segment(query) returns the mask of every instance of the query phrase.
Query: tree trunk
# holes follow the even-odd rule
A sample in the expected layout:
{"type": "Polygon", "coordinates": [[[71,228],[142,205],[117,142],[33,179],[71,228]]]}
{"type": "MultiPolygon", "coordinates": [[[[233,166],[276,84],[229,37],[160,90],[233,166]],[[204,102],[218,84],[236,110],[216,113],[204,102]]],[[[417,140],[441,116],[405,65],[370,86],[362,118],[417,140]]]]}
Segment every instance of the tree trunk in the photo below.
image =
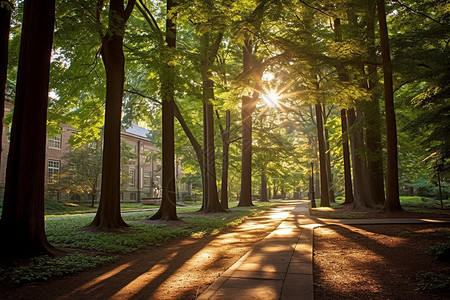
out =
{"type": "MultiPolygon", "coordinates": [[[[1,1],[0,10],[0,141],[2,141],[3,125],[4,113],[5,97],[5,93],[7,78],[8,52],[10,25],[11,14],[13,7],[11,3],[6,1],[1,1]]],[[[1,143],[0,145],[0,152],[3,151],[1,143]]]]}
{"type": "Polygon", "coordinates": [[[267,182],[265,170],[262,170],[261,175],[261,183],[260,200],[262,202],[269,202],[268,197],[267,182]]]}
{"type": "Polygon", "coordinates": [[[354,199],[353,200],[352,180],[351,175],[350,154],[348,140],[347,121],[346,110],[341,108],[341,119],[342,139],[343,153],[344,169],[345,191],[345,199],[344,203],[346,204],[353,203],[354,199]]]}
{"type": "Polygon", "coordinates": [[[16,95],[6,176],[6,180],[2,216],[0,223],[0,233],[2,237],[2,246],[0,251],[10,255],[26,255],[34,256],[44,253],[51,253],[51,247],[46,238],[44,224],[44,202],[46,133],[50,62],[55,14],[55,0],[32,1],[26,0],[24,4],[24,8],[16,91],[16,95]]]}
{"type": "Polygon", "coordinates": [[[203,33],[202,40],[202,53],[201,68],[204,110],[204,127],[204,141],[205,163],[205,181],[204,196],[205,194],[202,210],[206,212],[210,212],[214,213],[220,211],[224,211],[219,201],[217,186],[217,180],[215,162],[215,139],[214,116],[214,102],[215,98],[214,93],[214,83],[211,79],[212,75],[210,70],[218,51],[220,43],[222,39],[222,35],[220,32],[211,46],[210,41],[210,35],[207,33],[203,33]]]}
{"type": "MultiPolygon", "coordinates": [[[[368,64],[368,72],[369,80],[367,88],[371,94],[370,101],[363,103],[366,122],[366,137],[367,154],[371,201],[376,205],[382,205],[385,201],[383,177],[383,164],[381,138],[381,118],[379,104],[380,95],[376,86],[378,80],[377,67],[372,64],[368,64]]],[[[373,61],[376,61],[375,30],[375,17],[376,3],[371,1],[368,12],[366,31],[367,33],[368,52],[373,61]]]]}
{"type": "Polygon", "coordinates": [[[208,191],[205,212],[216,212],[225,210],[221,206],[218,197],[215,162],[215,153],[214,130],[214,110],[212,102],[206,104],[206,119],[207,127],[206,125],[207,135],[206,147],[205,151],[207,155],[206,179],[207,191],[208,191]]]}
{"type": "Polygon", "coordinates": [[[92,195],[91,202],[91,207],[95,207],[95,198],[97,190],[97,183],[94,183],[91,190],[92,195]]]}
{"type": "Polygon", "coordinates": [[[242,152],[241,179],[241,190],[239,202],[238,206],[253,206],[252,199],[252,167],[251,169],[252,161],[252,114],[253,98],[246,96],[242,96],[242,109],[241,113],[242,123],[242,152]]]}
{"type": "MultiPolygon", "coordinates": [[[[110,0],[108,31],[102,39],[102,44],[101,53],[106,73],[106,89],[104,139],[102,170],[101,195],[99,205],[96,216],[90,226],[96,227],[100,229],[115,229],[129,226],[122,219],[120,211],[120,147],[121,120],[122,116],[121,113],[125,72],[124,68],[125,62],[123,51],[123,37],[125,30],[125,24],[128,17],[124,8],[123,0],[110,0]]],[[[129,1],[128,5],[134,5],[133,1],[129,1]]]]}
{"type": "MultiPolygon", "coordinates": [[[[341,111],[341,123],[342,137],[343,157],[344,163],[345,197],[345,204],[353,203],[354,199],[353,195],[351,171],[350,156],[349,146],[348,142],[349,136],[347,128],[347,114],[346,109],[342,108],[341,111]]],[[[342,42],[342,35],[341,20],[338,18],[334,18],[334,25],[335,37],[336,42],[342,42]]],[[[339,81],[346,83],[349,79],[343,64],[339,62],[336,65],[339,81]]]]}
{"type": "MultiPolygon", "coordinates": [[[[326,148],[326,156],[327,172],[328,186],[329,196],[329,200],[330,204],[335,202],[335,198],[333,184],[333,176],[331,166],[331,157],[329,139],[329,132],[328,127],[324,126],[324,136],[326,148]]],[[[325,109],[325,105],[323,105],[323,115],[324,124],[325,126],[327,122],[327,115],[325,109]]]]}
{"type": "Polygon", "coordinates": [[[326,157],[326,153],[324,135],[323,121],[322,116],[322,107],[320,103],[315,104],[316,112],[317,133],[319,150],[319,155],[320,177],[320,192],[321,206],[328,207],[330,206],[328,188],[327,168],[326,157]]]}
{"type": "MultiPolygon", "coordinates": [[[[357,116],[355,113],[355,109],[350,109],[347,116],[348,118],[348,124],[351,129],[353,133],[350,138],[351,146],[352,161],[353,173],[354,195],[354,209],[362,209],[366,208],[366,203],[368,203],[368,188],[366,184],[366,178],[364,170],[365,166],[365,162],[363,154],[363,134],[361,126],[357,122],[357,116]]],[[[359,115],[359,119],[361,119],[361,115],[359,115]]]]}
{"type": "Polygon", "coordinates": [[[384,79],[384,96],[385,104],[386,126],[387,155],[386,190],[386,199],[383,210],[388,212],[395,211],[399,211],[403,210],[400,203],[399,196],[398,171],[397,138],[397,133],[395,115],[393,92],[392,63],[390,56],[388,31],[387,26],[386,19],[385,4],[384,0],[377,0],[377,4],[379,25],[381,47],[384,79]]]}
{"type": "MultiPolygon", "coordinates": [[[[175,89],[174,82],[175,76],[173,67],[169,65],[170,58],[165,48],[162,52],[164,63],[160,72],[161,84],[162,110],[162,161],[163,165],[162,172],[162,199],[160,207],[156,214],[149,218],[154,221],[158,219],[167,220],[178,220],[176,209],[175,171],[175,156],[174,133],[174,117],[175,103],[174,95],[175,89]]],[[[176,49],[176,25],[172,17],[166,16],[166,40],[167,48],[172,49],[176,49]]],[[[172,0],[167,0],[167,12],[168,14],[175,5],[172,0]]]]}
{"type": "Polygon", "coordinates": [[[208,165],[207,154],[207,150],[208,146],[207,143],[208,139],[207,120],[207,106],[206,102],[203,102],[202,110],[203,112],[203,147],[202,160],[203,164],[202,181],[202,205],[200,209],[200,211],[202,211],[206,210],[208,198],[209,197],[208,193],[207,172],[208,165]]]}
{"type": "Polygon", "coordinates": [[[229,148],[230,143],[229,139],[230,137],[231,121],[231,117],[230,110],[226,110],[226,121],[225,130],[221,132],[222,136],[222,173],[221,196],[221,204],[224,209],[229,209],[228,200],[228,180],[229,158],[229,148]]]}

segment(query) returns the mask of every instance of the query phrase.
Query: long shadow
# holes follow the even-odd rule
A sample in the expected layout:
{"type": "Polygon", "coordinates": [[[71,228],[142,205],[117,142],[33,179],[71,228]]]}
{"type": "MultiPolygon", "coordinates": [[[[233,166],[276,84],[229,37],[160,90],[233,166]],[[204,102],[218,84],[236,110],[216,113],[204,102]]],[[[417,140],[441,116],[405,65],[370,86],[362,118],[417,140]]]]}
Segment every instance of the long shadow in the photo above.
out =
{"type": "MultiPolygon", "coordinates": [[[[214,240],[223,235],[230,234],[234,231],[239,230],[240,226],[223,231],[219,234],[213,234],[200,238],[180,238],[161,247],[153,247],[140,250],[132,254],[124,256],[114,263],[96,269],[88,273],[84,272],[82,277],[76,274],[48,282],[7,290],[0,298],[5,299],[15,299],[20,292],[20,299],[133,299],[152,298],[156,290],[185,264],[206,247],[210,247],[214,240]],[[164,256],[162,260],[155,259],[164,256]]],[[[228,267],[233,263],[227,255],[217,257],[211,263],[219,269],[228,267]]],[[[237,249],[243,248],[246,242],[238,240],[226,244],[237,249]]],[[[195,295],[198,291],[184,291],[195,295]]],[[[282,220],[275,221],[278,225],[282,220]]],[[[241,238],[245,238],[241,232],[241,238]]]]}
{"type": "MultiPolygon", "coordinates": [[[[382,226],[399,226],[400,224],[390,224],[356,225],[333,224],[326,227],[332,230],[343,238],[339,238],[340,242],[348,242],[357,244],[363,248],[358,251],[372,252],[372,258],[378,256],[382,258],[369,264],[367,261],[359,261],[355,260],[351,262],[351,268],[367,270],[369,274],[374,274],[373,280],[377,281],[383,290],[383,296],[395,299],[421,299],[420,291],[414,291],[414,288],[411,289],[412,293],[405,295],[399,295],[394,291],[385,290],[388,283],[387,279],[381,274],[379,274],[380,268],[393,268],[388,270],[390,272],[396,272],[397,269],[396,264],[399,256],[403,256],[410,255],[411,264],[421,258],[416,254],[410,252],[414,249],[407,248],[401,241],[393,248],[385,244],[379,242],[357,231],[360,230],[373,234],[385,234],[382,229],[382,226]],[[388,252],[390,255],[383,255],[388,252]]],[[[351,294],[339,295],[346,299],[361,299],[361,297],[381,297],[376,293],[365,292],[364,289],[355,291],[351,294]]],[[[407,283],[406,274],[396,274],[399,281],[398,284],[402,285],[407,283]]],[[[447,224],[426,224],[428,226],[450,226],[447,224]]],[[[409,226],[413,225],[425,225],[423,224],[401,224],[409,226]]],[[[394,232],[390,237],[399,237],[394,232]]],[[[368,278],[361,278],[362,282],[368,278]]]]}

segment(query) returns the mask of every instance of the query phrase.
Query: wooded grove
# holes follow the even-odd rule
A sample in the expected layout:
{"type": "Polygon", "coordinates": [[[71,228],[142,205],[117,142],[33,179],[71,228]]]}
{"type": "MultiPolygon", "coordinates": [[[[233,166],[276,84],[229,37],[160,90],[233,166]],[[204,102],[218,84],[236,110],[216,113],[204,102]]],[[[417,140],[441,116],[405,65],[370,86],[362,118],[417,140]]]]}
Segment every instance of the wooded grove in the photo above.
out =
{"type": "MultiPolygon", "coordinates": [[[[450,149],[450,13],[448,0],[395,1],[373,0],[304,1],[296,0],[127,0],[24,0],[0,0],[0,108],[2,119],[5,102],[13,103],[13,113],[4,116],[3,126],[11,127],[7,164],[5,189],[0,231],[7,252],[25,251],[32,255],[53,250],[45,238],[44,221],[45,182],[44,173],[46,136],[60,132],[60,124],[67,124],[77,129],[71,141],[79,156],[88,144],[102,147],[102,168],[91,178],[71,180],[69,185],[88,185],[94,196],[101,176],[98,211],[90,226],[102,231],[127,227],[120,214],[121,156],[120,131],[134,123],[155,131],[162,161],[162,200],[160,208],[150,219],[177,220],[177,183],[190,183],[202,200],[201,212],[212,213],[228,210],[229,201],[237,201],[239,206],[252,206],[254,201],[290,198],[316,198],[319,206],[330,206],[338,199],[352,204],[354,209],[377,208],[387,213],[402,210],[399,195],[417,195],[441,198],[448,197],[450,149]],[[179,165],[183,176],[177,177],[175,170],[179,165]]],[[[97,160],[101,153],[91,150],[97,160]]]]}

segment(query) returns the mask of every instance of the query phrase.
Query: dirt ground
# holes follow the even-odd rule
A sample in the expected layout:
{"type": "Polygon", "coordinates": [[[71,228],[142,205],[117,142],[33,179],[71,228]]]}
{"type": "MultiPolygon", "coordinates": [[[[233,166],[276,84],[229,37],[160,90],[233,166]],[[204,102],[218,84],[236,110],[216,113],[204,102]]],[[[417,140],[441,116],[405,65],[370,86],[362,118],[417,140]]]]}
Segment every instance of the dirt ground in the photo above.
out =
{"type": "Polygon", "coordinates": [[[415,224],[413,225],[375,225],[353,226],[343,225],[316,228],[314,232],[314,289],[315,299],[409,299],[450,299],[450,261],[440,261],[429,251],[429,247],[450,240],[450,225],[431,225],[415,224]],[[446,287],[442,286],[446,281],[446,287]]]}
{"type": "Polygon", "coordinates": [[[276,228],[292,209],[294,205],[285,205],[272,211],[247,220],[238,226],[217,234],[178,239],[159,247],[150,247],[129,255],[122,256],[117,262],[99,267],[94,270],[71,275],[41,283],[25,285],[18,287],[0,287],[0,299],[47,299],[84,299],[159,299],[194,299],[241,257],[254,245],[276,228]]]}

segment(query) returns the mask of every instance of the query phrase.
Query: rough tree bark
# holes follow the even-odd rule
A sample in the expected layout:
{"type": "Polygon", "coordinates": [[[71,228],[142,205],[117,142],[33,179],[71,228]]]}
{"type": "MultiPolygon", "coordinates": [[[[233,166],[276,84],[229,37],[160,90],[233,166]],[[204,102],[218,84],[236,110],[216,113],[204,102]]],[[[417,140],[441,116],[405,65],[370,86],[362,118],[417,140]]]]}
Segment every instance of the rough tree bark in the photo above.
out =
{"type": "Polygon", "coordinates": [[[242,124],[242,137],[241,180],[241,190],[239,202],[238,206],[253,206],[252,199],[252,166],[252,114],[254,110],[256,105],[256,101],[259,95],[258,93],[254,92],[253,97],[243,96],[242,99],[242,108],[241,112],[242,124]]]}
{"type": "MultiPolygon", "coordinates": [[[[238,206],[253,206],[252,199],[252,179],[251,181],[252,171],[252,115],[256,107],[256,104],[259,96],[259,92],[253,91],[252,97],[246,96],[242,97],[241,117],[242,121],[242,136],[241,181],[241,191],[238,206]]],[[[263,73],[264,69],[261,65],[256,65],[257,63],[253,56],[251,48],[252,48],[250,39],[244,42],[243,53],[243,74],[246,74],[250,80],[260,80],[263,73]]]]}
{"type": "Polygon", "coordinates": [[[328,179],[327,173],[326,153],[324,135],[323,121],[322,116],[322,107],[320,103],[316,103],[315,106],[316,114],[317,134],[319,150],[319,156],[320,178],[320,192],[321,206],[326,207],[330,206],[329,198],[328,179]]]}
{"type": "Polygon", "coordinates": [[[331,157],[329,139],[329,131],[327,127],[326,128],[327,119],[328,119],[326,111],[326,107],[327,106],[323,105],[323,109],[324,131],[324,135],[326,150],[326,156],[327,172],[328,186],[329,196],[329,200],[330,204],[335,202],[334,186],[333,181],[333,176],[331,166],[331,157]]]}
{"type": "Polygon", "coordinates": [[[348,125],[352,133],[350,137],[351,153],[353,172],[353,180],[354,202],[354,209],[362,209],[366,208],[366,203],[368,203],[369,193],[369,189],[367,185],[367,179],[365,175],[365,162],[363,154],[364,150],[363,132],[360,123],[362,117],[360,112],[357,116],[354,109],[347,110],[348,125]]]}
{"type": "Polygon", "coordinates": [[[44,253],[51,253],[52,249],[46,238],[44,224],[44,204],[46,129],[50,65],[51,49],[52,45],[55,13],[55,0],[25,0],[24,6],[15,103],[7,168],[6,173],[6,180],[2,216],[0,223],[0,233],[2,237],[2,246],[0,251],[9,255],[19,255],[34,256],[44,253]]]}
{"type": "Polygon", "coordinates": [[[384,79],[384,97],[385,105],[386,127],[386,138],[387,144],[386,148],[387,154],[386,191],[386,199],[383,210],[388,212],[395,211],[399,211],[403,210],[400,203],[399,196],[398,171],[397,137],[393,92],[392,62],[390,56],[388,31],[386,19],[385,3],[384,0],[376,0],[377,5],[379,26],[382,58],[384,79]]]}
{"type": "MultiPolygon", "coordinates": [[[[174,114],[175,106],[174,91],[175,93],[174,80],[175,76],[173,68],[168,64],[170,56],[169,51],[162,51],[163,61],[162,71],[160,73],[162,105],[162,159],[163,163],[162,176],[162,201],[159,209],[156,214],[149,218],[152,220],[160,219],[165,220],[178,220],[176,209],[175,171],[175,156],[174,133],[174,114]]],[[[168,50],[176,48],[176,25],[173,18],[166,16],[166,42],[168,50]]],[[[167,14],[176,4],[171,0],[167,0],[167,14]]]]}
{"type": "MultiPolygon", "coordinates": [[[[371,202],[377,205],[381,205],[385,202],[383,166],[381,135],[381,119],[379,103],[380,95],[376,86],[378,80],[377,67],[373,64],[367,65],[369,79],[367,89],[370,93],[370,100],[361,104],[364,111],[365,121],[366,127],[365,142],[367,149],[367,158],[368,176],[371,202]]],[[[375,30],[375,18],[376,2],[370,2],[367,14],[366,28],[367,46],[368,52],[373,61],[376,61],[375,30]]]]}
{"type": "Polygon", "coordinates": [[[341,108],[341,119],[342,141],[343,152],[344,170],[344,175],[345,195],[345,199],[344,203],[346,204],[353,203],[354,200],[353,197],[352,180],[351,175],[350,154],[348,140],[347,121],[346,110],[341,108]]]}
{"type": "MultiPolygon", "coordinates": [[[[221,194],[220,201],[223,208],[227,209],[229,208],[228,203],[228,180],[229,158],[230,139],[231,119],[231,114],[230,110],[226,110],[225,129],[220,125],[221,136],[222,138],[222,173],[221,194]]],[[[217,117],[219,118],[218,112],[216,110],[217,117]]]]}
{"type": "MultiPolygon", "coordinates": [[[[134,7],[135,0],[130,0],[124,10],[124,0],[110,0],[109,13],[109,22],[107,32],[102,37],[101,54],[106,73],[106,89],[104,139],[102,170],[101,195],[98,209],[95,217],[90,226],[102,229],[114,229],[128,227],[121,217],[120,208],[120,153],[121,113],[125,72],[124,68],[125,62],[123,51],[123,39],[125,31],[125,24],[129,17],[134,7]]],[[[100,13],[98,10],[98,17],[100,13]]]]}
{"type": "Polygon", "coordinates": [[[260,196],[260,201],[263,202],[269,202],[268,195],[267,183],[266,174],[265,170],[263,169],[261,173],[261,179],[260,196]]]}
{"type": "Polygon", "coordinates": [[[214,124],[214,108],[213,103],[215,98],[214,95],[214,83],[212,80],[211,67],[217,54],[223,36],[222,32],[218,34],[213,44],[210,44],[210,37],[208,33],[204,33],[202,37],[202,48],[203,52],[201,64],[201,72],[203,85],[204,137],[204,150],[205,154],[204,159],[205,170],[204,175],[205,176],[203,189],[204,195],[204,199],[202,209],[205,212],[216,212],[226,210],[220,205],[217,188],[217,180],[215,164],[215,144],[214,135],[215,131],[214,124]]]}

